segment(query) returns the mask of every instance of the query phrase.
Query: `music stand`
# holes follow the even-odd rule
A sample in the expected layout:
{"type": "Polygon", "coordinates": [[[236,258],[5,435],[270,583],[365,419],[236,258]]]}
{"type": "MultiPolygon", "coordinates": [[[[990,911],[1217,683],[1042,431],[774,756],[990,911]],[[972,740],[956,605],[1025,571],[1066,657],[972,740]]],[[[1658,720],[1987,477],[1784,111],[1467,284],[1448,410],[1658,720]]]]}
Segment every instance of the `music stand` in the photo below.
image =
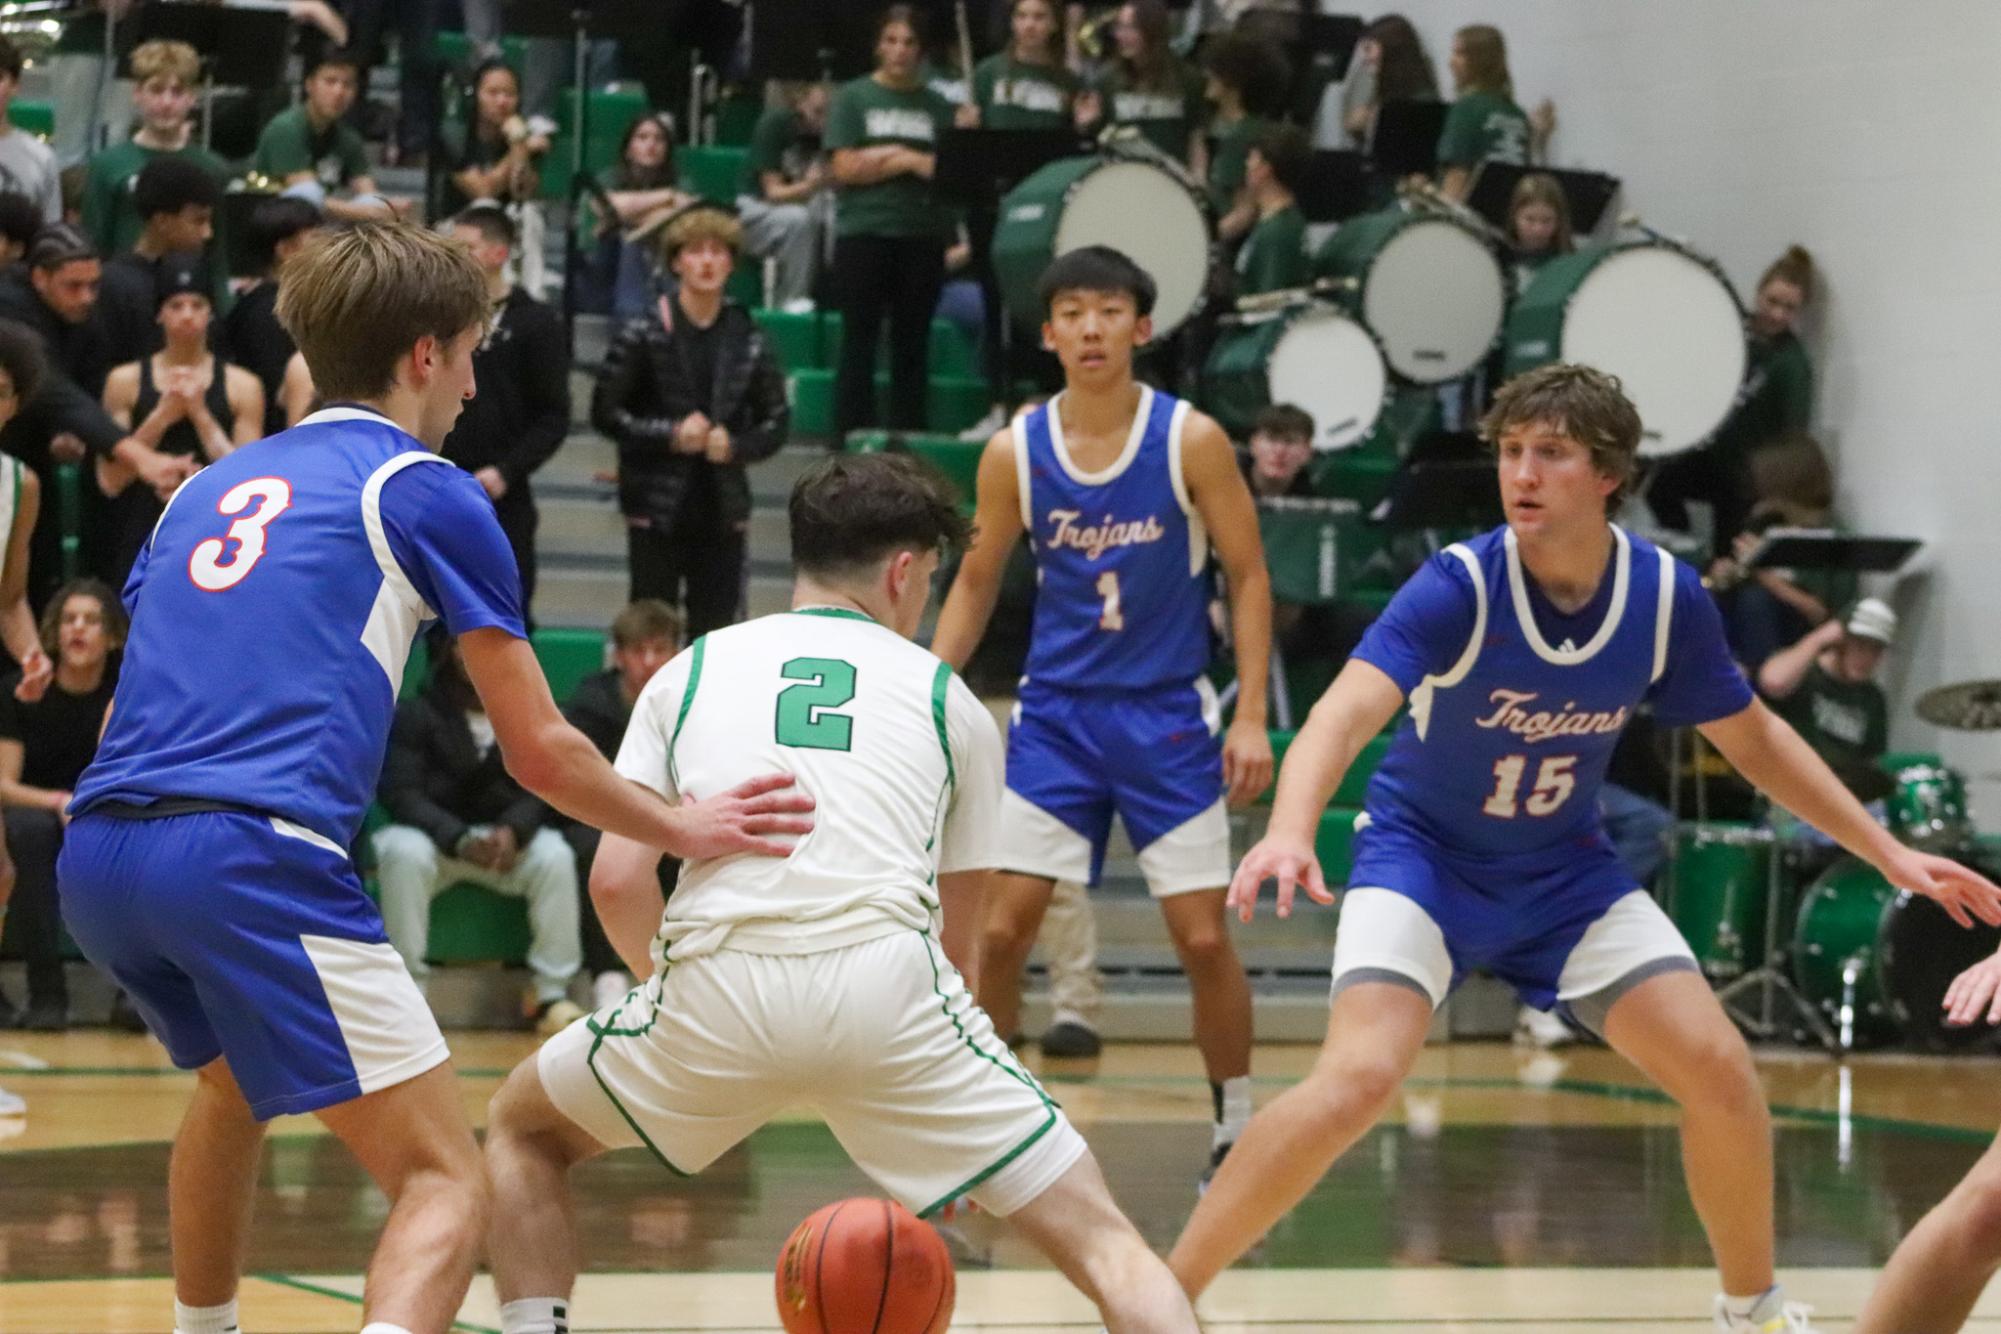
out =
{"type": "Polygon", "coordinates": [[[1088,152],[1087,143],[1071,130],[985,129],[951,127],[945,130],[939,140],[932,185],[940,197],[954,202],[996,208],[1001,195],[1050,162],[1088,152]]]}
{"type": "Polygon", "coordinates": [[[1364,26],[1358,14],[1306,14],[1299,24],[1299,39],[1288,53],[1295,73],[1292,83],[1292,115],[1302,125],[1311,125],[1320,108],[1320,99],[1327,87],[1348,77],[1348,67],[1355,57],[1355,44],[1361,41],[1364,26]]]}
{"type": "MultiPolygon", "coordinates": [[[[214,96],[216,85],[257,89],[283,84],[290,43],[292,22],[286,11],[229,7],[211,3],[185,3],[157,0],[139,7],[131,16],[133,47],[150,40],[177,40],[190,46],[202,57],[203,87],[202,145],[207,149],[212,143],[214,96]]],[[[120,77],[130,78],[130,48],[119,60],[120,77]]]]}
{"type": "Polygon", "coordinates": [[[1772,568],[1843,570],[1858,573],[1896,573],[1923,546],[1920,539],[1836,533],[1832,530],[1777,527],[1765,531],[1742,563],[1748,571],[1772,568]]]}
{"type": "Polygon", "coordinates": [[[1598,172],[1535,167],[1488,160],[1476,166],[1467,204],[1505,234],[1509,228],[1509,208],[1516,186],[1524,176],[1540,173],[1554,177],[1564,192],[1574,235],[1587,236],[1596,232],[1621,184],[1620,178],[1598,172]]]}
{"type": "Polygon", "coordinates": [[[1409,176],[1428,176],[1438,169],[1438,135],[1445,133],[1445,114],[1448,109],[1444,102],[1412,102],[1399,100],[1376,107],[1376,129],[1369,137],[1369,159],[1380,172],[1394,180],[1409,176]]]}
{"type": "Polygon", "coordinates": [[[1376,179],[1375,169],[1362,153],[1351,150],[1315,150],[1297,195],[1298,206],[1308,222],[1318,223],[1340,222],[1370,210],[1376,179]]]}

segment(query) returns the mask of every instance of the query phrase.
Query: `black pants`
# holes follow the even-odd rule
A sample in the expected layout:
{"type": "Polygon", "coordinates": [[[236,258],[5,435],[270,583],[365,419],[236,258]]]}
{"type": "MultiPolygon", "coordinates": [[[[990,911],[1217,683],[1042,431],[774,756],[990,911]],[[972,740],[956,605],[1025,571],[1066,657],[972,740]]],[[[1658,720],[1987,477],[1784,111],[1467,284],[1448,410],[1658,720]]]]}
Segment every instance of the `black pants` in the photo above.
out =
{"type": "Polygon", "coordinates": [[[834,419],[836,449],[849,431],[875,425],[874,373],[879,338],[886,318],[889,329],[889,427],[894,430],[922,431],[927,417],[929,327],[944,279],[943,248],[936,237],[843,236],[836,239],[834,261],[837,297],[845,326],[835,389],[834,419]]]}
{"type": "Polygon", "coordinates": [[[743,524],[705,522],[699,523],[683,521],[667,529],[628,527],[629,599],[654,598],[683,609],[688,641],[734,622],[740,618],[746,574],[746,537],[743,524]]]}
{"type": "Polygon", "coordinates": [[[1644,492],[1651,511],[1661,525],[1684,533],[1693,530],[1687,502],[1706,501],[1713,507],[1712,551],[1719,555],[1728,553],[1750,510],[1753,501],[1748,467],[1739,455],[1708,446],[1671,457],[1658,464],[1644,492]]]}
{"type": "Polygon", "coordinates": [[[67,1007],[67,995],[62,958],[56,864],[63,838],[63,825],[54,812],[34,808],[10,807],[3,811],[7,846],[16,867],[16,881],[7,916],[6,944],[26,962],[28,1004],[46,1003],[67,1007]]]}
{"type": "MultiPolygon", "coordinates": [[[[625,968],[625,964],[610,942],[588,890],[590,873],[601,838],[600,830],[578,822],[564,822],[561,831],[573,850],[577,861],[579,886],[581,891],[580,924],[584,971],[591,976],[625,968]]],[[[677,882],[680,862],[672,857],[662,857],[658,873],[663,905],[677,882]]]]}
{"type": "Polygon", "coordinates": [[[532,627],[537,568],[536,564],[535,541],[539,518],[532,494],[525,485],[507,492],[496,507],[496,515],[515,555],[521,582],[521,604],[524,615],[532,627]]]}
{"type": "Polygon", "coordinates": [[[440,0],[348,0],[342,7],[350,29],[349,49],[360,53],[364,62],[358,73],[357,115],[366,103],[370,69],[383,58],[381,44],[393,21],[399,46],[400,82],[400,112],[396,141],[405,154],[429,152],[439,121],[441,70],[434,51],[439,24],[440,0]]]}

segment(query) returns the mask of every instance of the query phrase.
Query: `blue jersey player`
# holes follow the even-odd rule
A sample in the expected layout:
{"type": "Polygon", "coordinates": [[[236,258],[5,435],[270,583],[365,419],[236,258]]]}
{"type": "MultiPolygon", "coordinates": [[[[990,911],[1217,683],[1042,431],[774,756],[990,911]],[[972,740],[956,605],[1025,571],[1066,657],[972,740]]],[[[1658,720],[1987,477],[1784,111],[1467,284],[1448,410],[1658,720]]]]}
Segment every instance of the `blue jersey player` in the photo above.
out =
{"type": "Polygon", "coordinates": [[[1269,783],[1272,759],[1264,720],[1272,606],[1255,511],[1226,436],[1210,418],[1132,378],[1133,350],[1149,339],[1154,282],[1124,254],[1088,246],[1056,258],[1042,278],[1045,342],[1065,369],[1064,393],[995,434],[981,458],[974,540],[940,616],[933,649],[961,669],[991,616],[1005,563],[1024,532],[1031,542],[1039,580],[1030,646],[1008,743],[1003,844],[1011,860],[989,890],[979,972],[979,1000],[1003,1035],[1018,1030],[1019,979],[1056,881],[1097,882],[1114,813],[1123,824],[1191,984],[1195,1034],[1212,1086],[1216,1115],[1210,1166],[1221,1159],[1250,1115],[1251,992],[1229,936],[1224,899],[1230,871],[1227,805],[1248,802],[1269,783]],[[1203,674],[1210,662],[1211,547],[1228,582],[1240,690],[1232,726],[1221,738],[1217,700],[1203,674]]]}
{"type": "Polygon", "coordinates": [[[320,238],[289,265],[279,313],[332,406],[205,469],[175,492],[123,590],[133,620],[107,730],[95,761],[77,784],[58,870],[65,921],[87,956],[122,986],[177,1065],[200,1073],[172,1155],[168,1184],[179,1334],[223,1334],[236,1328],[235,1298],[266,1119],[312,1112],[344,1141],[392,1202],[363,1299],[367,1334],[438,1334],[458,1313],[481,1242],[487,1187],[438,1027],[392,947],[347,855],[380,771],[397,688],[418,624],[437,616],[457,638],[509,768],[529,788],[578,819],[687,855],[787,850],[766,835],[800,828],[803,799],[772,778],[679,810],[617,774],[559,715],[523,634],[517,567],[480,484],[433,454],[474,389],[472,358],[491,314],[485,276],[463,246],[407,224],[365,224],[320,238]]]}
{"type": "Polygon", "coordinates": [[[1297,1203],[1388,1106],[1424,1041],[1436,1008],[1468,969],[1487,969],[1541,1009],[1561,1005],[1659,1084],[1681,1107],[1685,1173],[1722,1277],[1716,1327],[1737,1333],[1806,1330],[1804,1309],[1784,1302],[1774,1282],[1770,1120],[1748,1051],[1666,916],[1623,870],[1597,820],[1597,792],[1620,727],[1648,699],[1664,725],[1693,725],[1754,784],[1899,884],[1937,898],[1960,920],[2001,921],[2001,889],[1953,862],[1904,848],[1879,826],[1796,734],[1755,698],[1725,648],[1719,617],[1692,568],[1608,523],[1607,513],[1630,484],[1641,423],[1613,378],[1562,363],[1535,370],[1504,386],[1481,430],[1496,448],[1506,527],[1441,552],[1399,592],[1310,715],[1285,763],[1268,834],[1237,869],[1230,900],[1248,920],[1263,880],[1277,879],[1280,916],[1288,915],[1296,887],[1330,904],[1312,848],[1320,815],[1356,753],[1408,702],[1409,712],[1370,787],[1337,936],[1328,1038],[1311,1074],[1257,1115],[1190,1220],[1169,1262],[1195,1295],[1297,1203]]]}

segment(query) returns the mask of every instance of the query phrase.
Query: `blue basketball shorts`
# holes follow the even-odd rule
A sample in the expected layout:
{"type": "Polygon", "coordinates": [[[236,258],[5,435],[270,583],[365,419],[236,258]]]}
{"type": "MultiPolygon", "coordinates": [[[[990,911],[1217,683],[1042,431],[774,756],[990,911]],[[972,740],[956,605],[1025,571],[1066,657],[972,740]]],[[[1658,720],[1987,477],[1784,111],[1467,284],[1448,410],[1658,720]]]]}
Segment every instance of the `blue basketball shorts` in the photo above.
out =
{"type": "Polygon", "coordinates": [[[386,937],[380,916],[342,849],[330,839],[277,818],[238,811],[200,811],[139,820],[86,812],[71,823],[57,867],[65,923],[86,956],[122,987],[177,1066],[193,1070],[223,1056],[257,1119],[311,1112],[408,1080],[448,1060],[446,1045],[427,1004],[386,937]]]}
{"type": "Polygon", "coordinates": [[[1437,1007],[1470,971],[1485,971],[1509,983],[1526,1003],[1545,1009],[1591,997],[1591,1012],[1573,1012],[1595,1030],[1612,1001],[1653,975],[1697,968],[1691,951],[1674,924],[1625,869],[1608,845],[1564,849],[1562,858],[1476,860],[1453,856],[1423,835],[1365,822],[1356,835],[1354,863],[1337,926],[1333,990],[1367,980],[1398,981],[1422,990],[1437,1007]]]}
{"type": "Polygon", "coordinates": [[[1207,680],[1143,691],[1073,691],[1024,681],[1009,729],[1002,831],[1009,871],[1094,885],[1101,875],[1113,815],[1118,817],[1136,851],[1151,893],[1156,897],[1228,886],[1231,870],[1220,739],[1220,709],[1207,680]]]}

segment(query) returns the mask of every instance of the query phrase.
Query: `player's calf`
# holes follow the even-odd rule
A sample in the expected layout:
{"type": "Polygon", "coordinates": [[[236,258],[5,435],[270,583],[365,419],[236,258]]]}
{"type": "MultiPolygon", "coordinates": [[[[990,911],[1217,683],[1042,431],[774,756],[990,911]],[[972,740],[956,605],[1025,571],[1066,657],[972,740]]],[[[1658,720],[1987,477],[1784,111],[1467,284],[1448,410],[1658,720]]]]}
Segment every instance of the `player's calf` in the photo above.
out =
{"type": "Polygon", "coordinates": [[[553,1106],[543,1088],[534,1057],[517,1067],[490,1103],[484,1157],[496,1204],[488,1233],[488,1253],[507,1334],[553,1334],[561,1307],[566,1306],[575,1282],[577,1245],[568,1177],[571,1166],[603,1152],[605,1148],[553,1106]]]}
{"type": "Polygon", "coordinates": [[[1111,1334],[1178,1334],[1198,1328],[1189,1300],[1163,1261],[1153,1253],[1113,1200],[1095,1160],[1086,1154],[1034,1200],[1008,1217],[1010,1222],[1050,1258],[1073,1284],[1096,1304],[1111,1334]]]}

